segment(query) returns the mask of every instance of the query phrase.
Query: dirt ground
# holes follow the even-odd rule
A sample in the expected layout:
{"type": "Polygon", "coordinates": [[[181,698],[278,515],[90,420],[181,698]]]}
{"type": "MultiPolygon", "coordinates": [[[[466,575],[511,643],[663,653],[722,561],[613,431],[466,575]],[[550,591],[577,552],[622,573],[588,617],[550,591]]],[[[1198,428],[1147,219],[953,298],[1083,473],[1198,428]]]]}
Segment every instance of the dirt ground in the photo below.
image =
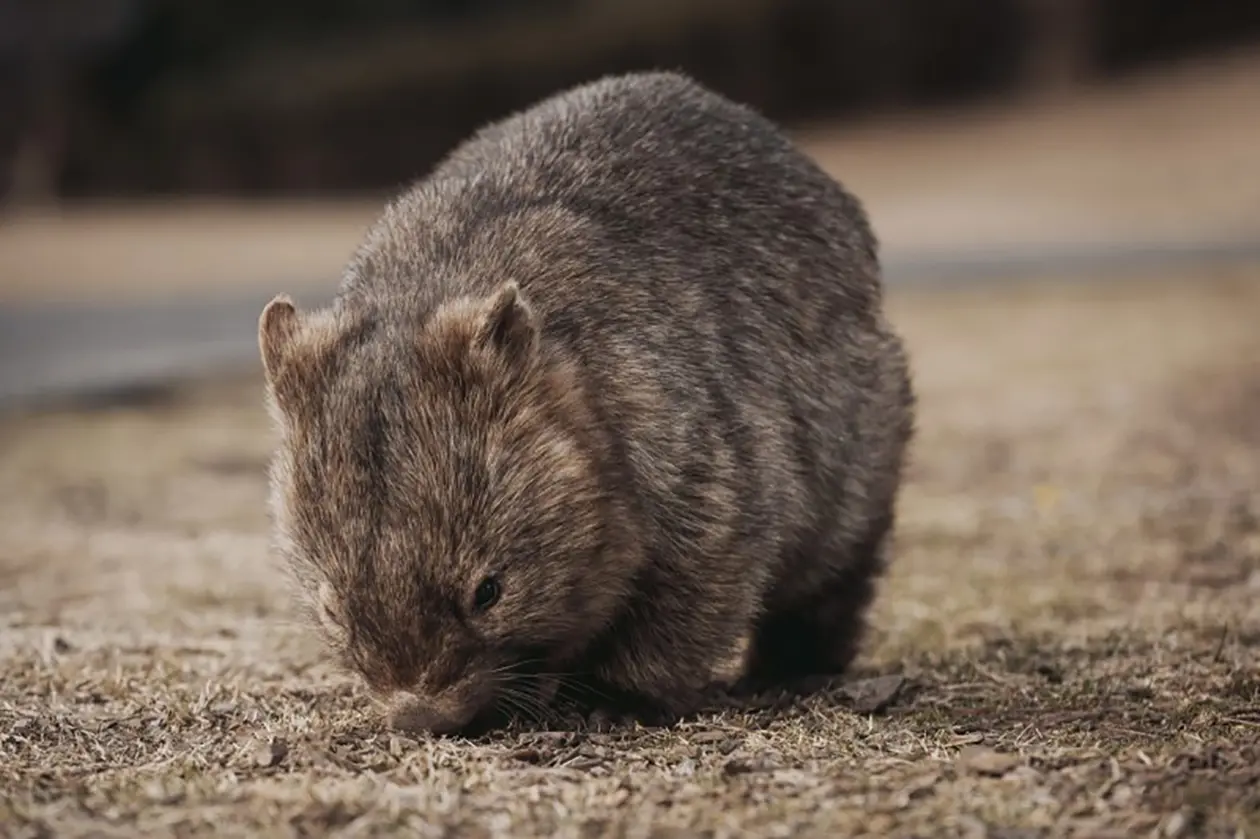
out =
{"type": "Polygon", "coordinates": [[[365,835],[627,837],[730,836],[1260,836],[1260,265],[1233,273],[1156,282],[895,293],[890,307],[914,354],[922,427],[902,503],[897,556],[876,607],[866,652],[851,678],[808,695],[706,714],[673,728],[500,733],[478,742],[393,736],[382,728],[361,687],[329,666],[291,614],[283,580],[269,559],[263,468],[272,441],[256,380],[199,386],[154,403],[8,418],[0,426],[0,836],[365,835]]]}

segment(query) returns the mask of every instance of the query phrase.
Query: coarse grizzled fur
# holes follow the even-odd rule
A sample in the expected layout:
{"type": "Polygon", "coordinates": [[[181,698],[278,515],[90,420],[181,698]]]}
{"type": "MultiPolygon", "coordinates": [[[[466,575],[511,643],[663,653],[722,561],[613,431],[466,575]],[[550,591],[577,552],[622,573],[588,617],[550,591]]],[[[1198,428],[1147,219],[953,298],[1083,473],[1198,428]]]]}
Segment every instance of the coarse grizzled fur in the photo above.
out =
{"type": "Polygon", "coordinates": [[[571,687],[619,712],[666,719],[698,709],[714,685],[757,684],[843,670],[858,650],[866,611],[886,558],[916,401],[902,344],[885,319],[876,239],[860,204],[760,115],[672,72],[612,76],[570,90],[480,131],[387,207],[349,263],[334,306],[304,313],[282,294],[260,316],[259,337],[270,406],[281,436],[270,474],[277,543],[328,641],[391,707],[395,725],[454,732],[506,711],[537,715],[571,687]]]}

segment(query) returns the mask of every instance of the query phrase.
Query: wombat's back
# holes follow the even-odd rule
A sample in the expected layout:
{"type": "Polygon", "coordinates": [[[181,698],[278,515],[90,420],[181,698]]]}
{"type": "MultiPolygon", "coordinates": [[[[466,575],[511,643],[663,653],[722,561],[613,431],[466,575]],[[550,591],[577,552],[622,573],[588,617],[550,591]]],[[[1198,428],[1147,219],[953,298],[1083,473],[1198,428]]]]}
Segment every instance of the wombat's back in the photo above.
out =
{"type": "MultiPolygon", "coordinates": [[[[762,268],[763,281],[788,291],[796,279],[825,286],[815,293],[842,293],[848,304],[866,307],[878,304],[879,288],[875,237],[859,202],[801,152],[767,119],[677,73],[651,72],[608,77],[559,94],[479,130],[388,208],[367,245],[392,240],[390,249],[423,263],[445,255],[456,239],[468,244],[470,230],[497,224],[506,235],[506,217],[532,207],[563,209],[598,227],[601,238],[615,249],[618,261],[645,269],[625,281],[653,282],[646,268],[657,265],[656,276],[681,272],[712,277],[733,267],[762,268]],[[850,269],[840,279],[809,266],[823,251],[845,262],[850,269]]],[[[371,283],[362,273],[351,284],[371,283]]]]}

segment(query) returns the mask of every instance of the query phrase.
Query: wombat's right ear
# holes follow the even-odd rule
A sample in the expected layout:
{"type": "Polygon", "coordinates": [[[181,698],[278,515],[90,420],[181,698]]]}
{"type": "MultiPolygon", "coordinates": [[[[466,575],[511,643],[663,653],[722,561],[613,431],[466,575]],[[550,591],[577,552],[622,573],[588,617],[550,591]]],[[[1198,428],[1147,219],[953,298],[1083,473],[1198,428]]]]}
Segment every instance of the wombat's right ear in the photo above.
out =
{"type": "Polygon", "coordinates": [[[266,378],[269,383],[274,383],[294,343],[300,324],[299,314],[291,298],[281,293],[273,298],[263,309],[259,319],[258,336],[261,358],[266,378]]]}
{"type": "Polygon", "coordinates": [[[477,339],[483,347],[491,347],[516,358],[528,358],[536,351],[538,336],[538,325],[533,311],[515,281],[506,281],[486,302],[477,339]]]}

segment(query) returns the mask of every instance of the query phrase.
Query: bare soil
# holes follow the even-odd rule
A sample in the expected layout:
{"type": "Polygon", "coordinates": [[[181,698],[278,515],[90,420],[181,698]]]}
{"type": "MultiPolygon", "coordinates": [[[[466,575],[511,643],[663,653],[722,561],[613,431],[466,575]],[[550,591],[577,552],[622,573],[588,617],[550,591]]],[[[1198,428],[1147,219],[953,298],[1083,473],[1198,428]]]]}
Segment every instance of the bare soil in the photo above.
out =
{"type": "Polygon", "coordinates": [[[358,683],[325,663],[311,637],[293,622],[283,579],[269,558],[263,470],[272,440],[256,380],[191,387],[159,403],[7,418],[0,427],[0,836],[275,835],[564,836],[1260,836],[1260,267],[1234,273],[1157,282],[896,293],[890,308],[911,347],[922,405],[920,431],[902,504],[896,560],[880,595],[866,652],[851,677],[809,692],[711,712],[666,729],[506,731],[478,741],[400,737],[386,731],[358,683]]]}

